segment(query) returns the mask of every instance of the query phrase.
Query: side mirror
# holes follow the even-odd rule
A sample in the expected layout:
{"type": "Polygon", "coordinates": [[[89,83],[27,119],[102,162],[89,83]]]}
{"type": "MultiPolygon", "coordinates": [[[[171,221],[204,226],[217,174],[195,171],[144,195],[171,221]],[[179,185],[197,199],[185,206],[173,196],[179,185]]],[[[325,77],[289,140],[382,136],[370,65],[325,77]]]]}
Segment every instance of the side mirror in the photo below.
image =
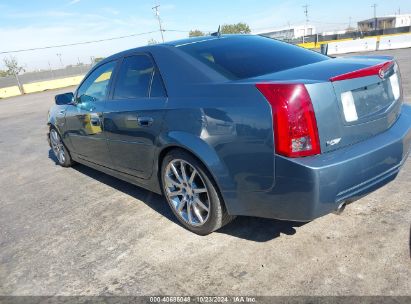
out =
{"type": "Polygon", "coordinates": [[[70,92],[71,93],[67,93],[56,95],[55,97],[55,101],[56,105],[66,105],[71,103],[74,102],[74,94],[70,92]]]}

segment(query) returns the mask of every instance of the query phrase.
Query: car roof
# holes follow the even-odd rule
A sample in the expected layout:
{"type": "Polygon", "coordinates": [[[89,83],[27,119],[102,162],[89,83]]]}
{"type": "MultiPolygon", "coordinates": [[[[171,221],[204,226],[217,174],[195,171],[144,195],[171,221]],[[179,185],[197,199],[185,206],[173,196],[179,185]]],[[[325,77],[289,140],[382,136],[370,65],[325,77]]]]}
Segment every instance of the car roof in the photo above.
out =
{"type": "Polygon", "coordinates": [[[204,36],[194,37],[182,39],[151,45],[143,46],[122,51],[118,53],[112,55],[99,62],[98,66],[99,65],[125,55],[138,52],[143,52],[148,51],[154,48],[161,47],[176,47],[189,44],[194,43],[204,42],[214,40],[221,38],[226,38],[241,37],[245,38],[253,35],[243,34],[228,34],[230,35],[212,36],[213,35],[208,36],[204,36]]]}
{"type": "MultiPolygon", "coordinates": [[[[202,36],[187,38],[176,40],[164,43],[165,45],[176,46],[182,45],[199,42],[217,39],[219,38],[217,36],[213,36],[209,35],[211,36],[202,36]]],[[[225,36],[223,37],[228,37],[228,35],[223,35],[220,37],[225,36]]],[[[230,36],[232,36],[231,34],[230,36]]]]}

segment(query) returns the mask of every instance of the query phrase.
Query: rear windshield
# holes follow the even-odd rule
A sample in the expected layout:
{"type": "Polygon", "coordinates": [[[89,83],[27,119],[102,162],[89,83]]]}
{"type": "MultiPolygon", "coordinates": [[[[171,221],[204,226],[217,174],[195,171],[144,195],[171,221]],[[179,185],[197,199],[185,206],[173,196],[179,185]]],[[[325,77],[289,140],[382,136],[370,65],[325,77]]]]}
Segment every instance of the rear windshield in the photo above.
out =
{"type": "Polygon", "coordinates": [[[222,36],[224,37],[214,39],[178,45],[176,47],[196,58],[230,79],[241,79],[259,76],[309,64],[329,59],[329,57],[316,52],[307,50],[293,45],[265,37],[257,36],[222,36]]]}

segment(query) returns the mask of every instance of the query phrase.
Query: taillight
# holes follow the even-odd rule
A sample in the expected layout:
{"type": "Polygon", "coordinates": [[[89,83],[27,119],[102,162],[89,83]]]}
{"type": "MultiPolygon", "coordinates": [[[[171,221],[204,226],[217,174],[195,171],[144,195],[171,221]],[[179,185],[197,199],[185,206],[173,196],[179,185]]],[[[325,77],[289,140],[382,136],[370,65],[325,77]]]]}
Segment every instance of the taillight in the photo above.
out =
{"type": "Polygon", "coordinates": [[[329,80],[332,82],[351,79],[369,76],[375,76],[373,75],[379,76],[382,80],[385,76],[385,73],[396,63],[393,61],[388,61],[383,63],[373,66],[361,69],[347,73],[332,77],[329,80]]]}
{"type": "Polygon", "coordinates": [[[310,97],[304,85],[302,84],[288,84],[263,83],[255,85],[258,89],[265,97],[271,106],[272,111],[276,153],[289,157],[298,157],[314,155],[321,153],[317,124],[315,115],[310,97]]]}

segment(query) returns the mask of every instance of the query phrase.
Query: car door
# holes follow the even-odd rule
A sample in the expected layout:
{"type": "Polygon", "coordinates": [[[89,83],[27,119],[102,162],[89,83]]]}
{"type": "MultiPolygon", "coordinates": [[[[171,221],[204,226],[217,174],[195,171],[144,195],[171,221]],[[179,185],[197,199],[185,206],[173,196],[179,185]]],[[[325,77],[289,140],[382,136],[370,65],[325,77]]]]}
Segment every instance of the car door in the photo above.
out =
{"type": "Polygon", "coordinates": [[[72,144],[73,150],[79,157],[98,164],[109,166],[112,164],[109,153],[106,138],[104,132],[104,127],[102,117],[106,101],[107,101],[113,73],[116,66],[116,61],[111,61],[100,66],[90,73],[77,90],[75,94],[75,100],[74,104],[69,106],[66,111],[66,131],[72,144]]]}
{"type": "Polygon", "coordinates": [[[142,178],[148,178],[152,174],[154,150],[157,137],[162,127],[162,120],[167,100],[165,88],[160,74],[152,57],[148,54],[135,54],[124,57],[116,77],[111,98],[107,103],[104,118],[105,131],[107,138],[111,157],[117,170],[142,178]]]}

